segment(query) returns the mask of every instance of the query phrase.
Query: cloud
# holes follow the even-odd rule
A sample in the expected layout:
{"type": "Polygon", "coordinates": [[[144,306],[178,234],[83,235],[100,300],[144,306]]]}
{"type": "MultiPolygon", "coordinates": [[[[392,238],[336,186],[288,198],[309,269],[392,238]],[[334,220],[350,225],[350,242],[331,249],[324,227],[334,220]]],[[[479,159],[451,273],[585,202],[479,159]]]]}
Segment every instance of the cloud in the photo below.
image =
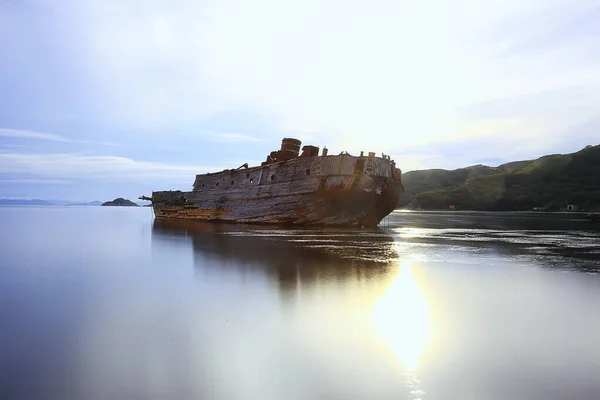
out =
{"type": "Polygon", "coordinates": [[[75,140],[69,139],[63,136],[49,133],[46,133],[28,130],[12,129],[0,128],[0,136],[12,138],[27,139],[45,140],[74,143],[89,144],[112,146],[119,146],[119,144],[112,143],[91,141],[81,140],[75,140]]]}
{"type": "Polygon", "coordinates": [[[600,81],[592,84],[574,86],[523,94],[501,98],[496,98],[477,103],[471,104],[457,108],[457,114],[467,119],[501,119],[510,120],[515,118],[524,117],[530,118],[539,117],[545,118],[566,112],[570,114],[581,112],[594,115],[596,110],[591,105],[600,104],[600,81]]]}
{"type": "MultiPolygon", "coordinates": [[[[551,2],[546,6],[506,18],[489,28],[489,32],[481,34],[478,39],[480,43],[495,42],[501,44],[496,48],[500,50],[498,54],[507,57],[512,57],[526,54],[559,51],[566,46],[571,47],[572,54],[582,55],[581,43],[587,46],[596,44],[600,34],[597,21],[600,16],[600,7],[595,1],[579,1],[575,8],[572,2],[565,1],[563,2],[551,2]]],[[[568,62],[574,60],[564,60],[568,62]]]]}
{"type": "Polygon", "coordinates": [[[72,184],[72,181],[61,180],[39,179],[0,179],[0,184],[34,184],[51,185],[55,185],[72,184]]]}
{"type": "MultiPolygon", "coordinates": [[[[475,140],[484,146],[473,151],[486,152],[496,137],[508,144],[504,150],[563,142],[574,127],[594,118],[600,99],[590,90],[574,99],[568,93],[600,82],[598,9],[595,1],[535,0],[517,2],[460,0],[454,2],[377,0],[370,2],[350,2],[338,0],[282,2],[274,0],[243,1],[239,0],[177,0],[172,2],[117,0],[71,2],[60,0],[51,3],[39,0],[26,3],[0,3],[0,13],[6,16],[0,37],[16,38],[0,44],[0,57],[19,61],[11,75],[28,81],[27,93],[34,90],[36,78],[45,85],[56,80],[63,87],[78,88],[64,96],[86,111],[91,125],[98,121],[146,143],[147,132],[168,138],[178,129],[193,137],[211,117],[237,109],[268,116],[269,126],[287,136],[310,136],[334,150],[390,152],[392,148],[421,147],[438,142],[475,140]],[[48,67],[41,70],[34,61],[41,52],[63,56],[48,58],[48,67]],[[25,28],[33,22],[37,32],[25,28]]],[[[235,133],[207,137],[208,141],[247,143],[264,137],[256,131],[230,128],[235,133]]],[[[44,92],[27,100],[49,97],[48,104],[59,104],[44,85],[44,92]]],[[[444,158],[444,146],[431,156],[444,158]]]]}
{"type": "MultiPolygon", "coordinates": [[[[94,76],[104,84],[106,100],[117,103],[125,118],[132,118],[141,123],[180,123],[198,120],[222,110],[238,107],[268,110],[283,132],[316,132],[331,145],[351,150],[376,143],[380,148],[458,134],[470,120],[456,117],[458,107],[501,97],[509,98],[521,95],[589,83],[600,71],[597,64],[575,65],[563,62],[570,54],[591,49],[592,41],[580,41],[581,47],[572,47],[572,41],[550,41],[536,52],[523,53],[520,59],[504,59],[493,52],[506,47],[505,39],[490,37],[484,44],[474,40],[490,26],[499,26],[520,15],[519,26],[548,35],[546,26],[568,5],[563,1],[552,0],[543,4],[534,0],[511,4],[497,0],[484,5],[470,0],[462,0],[448,5],[444,3],[377,1],[369,4],[332,1],[278,2],[274,0],[259,0],[251,3],[235,0],[208,2],[145,3],[131,0],[124,2],[85,3],[78,10],[95,23],[80,27],[89,45],[86,62],[94,67],[94,76]],[[550,12],[547,18],[532,18],[550,12]]],[[[528,115],[519,115],[506,121],[508,127],[521,130],[532,125],[528,115]]],[[[503,130],[504,120],[488,121],[494,128],[477,133],[489,136],[503,130]]],[[[518,140],[520,133],[514,132],[509,139],[518,140]]],[[[597,107],[595,98],[585,104],[597,107]]],[[[567,13],[567,17],[577,18],[579,14],[567,13]]],[[[506,36],[513,39],[516,35],[509,31],[506,36]]]]}
{"type": "Polygon", "coordinates": [[[38,178],[50,178],[62,180],[67,179],[110,179],[129,180],[142,179],[147,180],[162,179],[167,180],[176,179],[180,181],[187,179],[192,183],[193,177],[197,174],[223,170],[224,168],[205,166],[190,166],[174,165],[132,160],[124,157],[108,156],[93,156],[77,154],[14,154],[0,153],[0,170],[5,174],[34,176],[38,178]]]}
{"type": "Polygon", "coordinates": [[[15,138],[37,139],[44,140],[67,141],[65,138],[58,135],[51,134],[32,131],[24,130],[10,129],[6,129],[0,128],[0,136],[15,138]]]}
{"type": "Polygon", "coordinates": [[[233,143],[242,142],[261,142],[264,140],[250,135],[235,133],[221,133],[209,132],[211,135],[214,141],[221,142],[235,142],[233,143]]]}
{"type": "MultiPolygon", "coordinates": [[[[478,164],[482,164],[490,166],[498,166],[505,163],[515,161],[533,160],[548,154],[554,154],[559,153],[564,154],[579,151],[586,145],[594,142],[569,139],[567,135],[559,135],[555,137],[549,137],[541,143],[535,140],[524,140],[522,144],[518,146],[500,136],[491,138],[461,137],[454,137],[441,140],[430,141],[423,146],[406,146],[392,149],[388,152],[396,162],[399,168],[406,172],[414,170],[439,168],[446,169],[456,169],[478,164]]],[[[528,138],[528,134],[524,132],[523,137],[528,138]]]]}

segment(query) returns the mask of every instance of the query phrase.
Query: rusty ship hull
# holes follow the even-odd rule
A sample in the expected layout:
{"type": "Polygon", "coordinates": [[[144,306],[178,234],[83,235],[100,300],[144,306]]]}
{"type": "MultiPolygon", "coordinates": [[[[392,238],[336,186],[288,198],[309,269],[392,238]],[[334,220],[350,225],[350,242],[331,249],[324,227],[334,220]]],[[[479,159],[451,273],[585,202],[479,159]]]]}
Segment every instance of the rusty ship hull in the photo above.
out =
{"type": "Polygon", "coordinates": [[[283,139],[281,150],[272,153],[262,165],[250,168],[246,165],[240,168],[213,173],[197,175],[191,191],[170,190],[153,192],[151,197],[139,197],[152,202],[155,218],[190,220],[225,221],[242,223],[355,226],[377,226],[381,220],[395,209],[404,191],[400,170],[388,156],[376,157],[373,152],[366,156],[353,156],[348,154],[328,155],[326,148],[320,156],[316,146],[305,146],[300,156],[299,149],[300,142],[295,139],[283,139]]]}

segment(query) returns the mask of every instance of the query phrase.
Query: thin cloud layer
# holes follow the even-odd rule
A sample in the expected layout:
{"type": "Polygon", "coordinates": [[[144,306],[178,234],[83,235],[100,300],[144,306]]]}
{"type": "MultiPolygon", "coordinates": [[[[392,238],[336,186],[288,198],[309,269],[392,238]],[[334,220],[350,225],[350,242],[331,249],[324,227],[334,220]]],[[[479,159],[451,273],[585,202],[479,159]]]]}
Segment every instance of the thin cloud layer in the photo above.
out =
{"type": "Polygon", "coordinates": [[[51,134],[25,130],[9,129],[0,129],[0,136],[12,138],[38,139],[43,140],[66,141],[68,140],[62,136],[51,134]]]}
{"type": "Polygon", "coordinates": [[[107,156],[94,156],[78,154],[5,154],[0,153],[0,170],[5,174],[24,175],[22,174],[54,178],[59,177],[84,179],[143,179],[147,180],[166,179],[175,179],[179,181],[183,178],[187,178],[192,182],[195,174],[205,172],[224,169],[213,166],[194,166],[172,165],[151,162],[137,161],[125,157],[107,156]]]}
{"type": "Polygon", "coordinates": [[[81,140],[77,140],[69,139],[63,136],[55,134],[39,132],[27,130],[14,129],[10,129],[0,128],[0,137],[16,138],[21,139],[25,139],[48,140],[53,141],[74,143],[89,144],[108,146],[119,146],[115,143],[81,140]]]}
{"type": "Polygon", "coordinates": [[[36,184],[45,185],[55,185],[72,184],[72,181],[59,180],[43,179],[8,179],[6,180],[0,179],[0,184],[19,184],[17,185],[25,184],[29,185],[33,184],[38,185],[36,184]]]}

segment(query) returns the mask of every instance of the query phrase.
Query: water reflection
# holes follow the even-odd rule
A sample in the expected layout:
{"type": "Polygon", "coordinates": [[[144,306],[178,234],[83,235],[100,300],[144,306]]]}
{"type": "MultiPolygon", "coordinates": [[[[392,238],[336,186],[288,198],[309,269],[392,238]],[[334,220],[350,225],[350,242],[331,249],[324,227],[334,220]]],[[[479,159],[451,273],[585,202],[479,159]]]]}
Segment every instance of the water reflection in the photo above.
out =
{"type": "Polygon", "coordinates": [[[377,303],[373,315],[374,324],[385,342],[395,354],[405,369],[409,371],[415,371],[418,366],[419,360],[422,355],[430,333],[430,315],[424,293],[413,275],[411,263],[405,262],[400,265],[396,276],[377,303]]]}
{"type": "Polygon", "coordinates": [[[271,341],[263,350],[267,354],[274,342],[289,340],[293,344],[285,350],[288,358],[302,365],[302,376],[317,374],[335,375],[335,380],[326,384],[322,382],[314,389],[332,391],[330,397],[324,392],[318,398],[350,398],[363,398],[359,382],[380,382],[372,390],[387,398],[391,393],[413,399],[419,391],[416,370],[418,360],[426,343],[429,317],[422,294],[412,274],[410,264],[399,266],[395,239],[383,229],[357,230],[326,228],[298,228],[292,229],[245,225],[157,220],[153,222],[153,241],[161,252],[166,242],[189,246],[193,252],[195,276],[203,291],[215,286],[228,293],[227,297],[213,294],[211,300],[218,298],[219,306],[233,331],[219,332],[220,336],[231,336],[230,342],[237,342],[240,335],[255,321],[262,321],[251,329],[271,341]],[[279,320],[261,319],[256,313],[279,304],[279,320]],[[262,296],[269,296],[275,291],[279,297],[279,302],[258,300],[262,296]],[[381,361],[390,350],[396,364],[381,361]],[[255,315],[240,323],[245,308],[255,315]],[[259,325],[271,326],[271,330],[267,332],[259,325]],[[399,374],[411,370],[408,376],[399,374]],[[230,307],[227,302],[236,303],[230,307]]]}
{"type": "Polygon", "coordinates": [[[414,277],[412,266],[409,262],[403,262],[398,269],[397,275],[392,281],[374,307],[373,316],[373,323],[383,341],[398,359],[405,372],[406,384],[410,389],[410,398],[414,400],[421,400],[425,393],[420,384],[420,379],[417,369],[430,335],[431,325],[431,318],[424,292],[414,277]]]}
{"type": "Polygon", "coordinates": [[[378,228],[363,230],[324,228],[303,228],[287,229],[256,225],[222,224],[168,220],[155,220],[153,224],[153,240],[176,238],[191,240],[197,275],[204,275],[208,268],[233,269],[262,274],[275,279],[282,290],[291,289],[296,290],[303,286],[345,281],[349,279],[359,282],[386,272],[392,262],[398,259],[392,235],[378,228]]]}
{"type": "Polygon", "coordinates": [[[598,243],[600,232],[590,224],[569,220],[570,216],[541,216],[530,225],[522,214],[410,213],[388,218],[389,229],[355,230],[268,227],[154,221],[149,209],[73,208],[0,208],[0,235],[3,239],[0,280],[0,399],[81,399],[134,398],[307,400],[312,399],[422,399],[449,399],[468,398],[485,400],[571,398],[599,398],[600,322],[600,284],[598,243]],[[572,273],[554,273],[569,268],[572,273]]]}
{"type": "Polygon", "coordinates": [[[402,213],[396,213],[389,218],[395,235],[401,239],[401,245],[396,248],[399,258],[417,260],[424,262],[471,262],[490,265],[508,260],[527,266],[556,270],[575,270],[593,274],[600,272],[600,251],[598,244],[600,237],[600,225],[591,223],[581,216],[563,214],[521,213],[402,213]]]}

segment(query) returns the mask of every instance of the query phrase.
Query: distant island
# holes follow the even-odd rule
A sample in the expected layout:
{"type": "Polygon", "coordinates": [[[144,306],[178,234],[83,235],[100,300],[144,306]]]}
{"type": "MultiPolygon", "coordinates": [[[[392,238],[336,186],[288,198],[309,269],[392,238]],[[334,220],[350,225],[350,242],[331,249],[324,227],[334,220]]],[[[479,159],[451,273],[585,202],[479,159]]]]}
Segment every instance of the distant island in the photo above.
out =
{"type": "Polygon", "coordinates": [[[127,199],[121,198],[116,198],[116,199],[102,203],[101,206],[124,206],[139,207],[139,205],[127,199]]]}
{"type": "Polygon", "coordinates": [[[453,170],[434,169],[411,171],[403,174],[405,192],[398,204],[399,208],[434,210],[525,211],[558,211],[562,210],[579,211],[600,210],[600,145],[588,146],[577,152],[569,154],[556,154],[544,156],[535,160],[517,161],[494,167],[479,165],[453,170]]]}

